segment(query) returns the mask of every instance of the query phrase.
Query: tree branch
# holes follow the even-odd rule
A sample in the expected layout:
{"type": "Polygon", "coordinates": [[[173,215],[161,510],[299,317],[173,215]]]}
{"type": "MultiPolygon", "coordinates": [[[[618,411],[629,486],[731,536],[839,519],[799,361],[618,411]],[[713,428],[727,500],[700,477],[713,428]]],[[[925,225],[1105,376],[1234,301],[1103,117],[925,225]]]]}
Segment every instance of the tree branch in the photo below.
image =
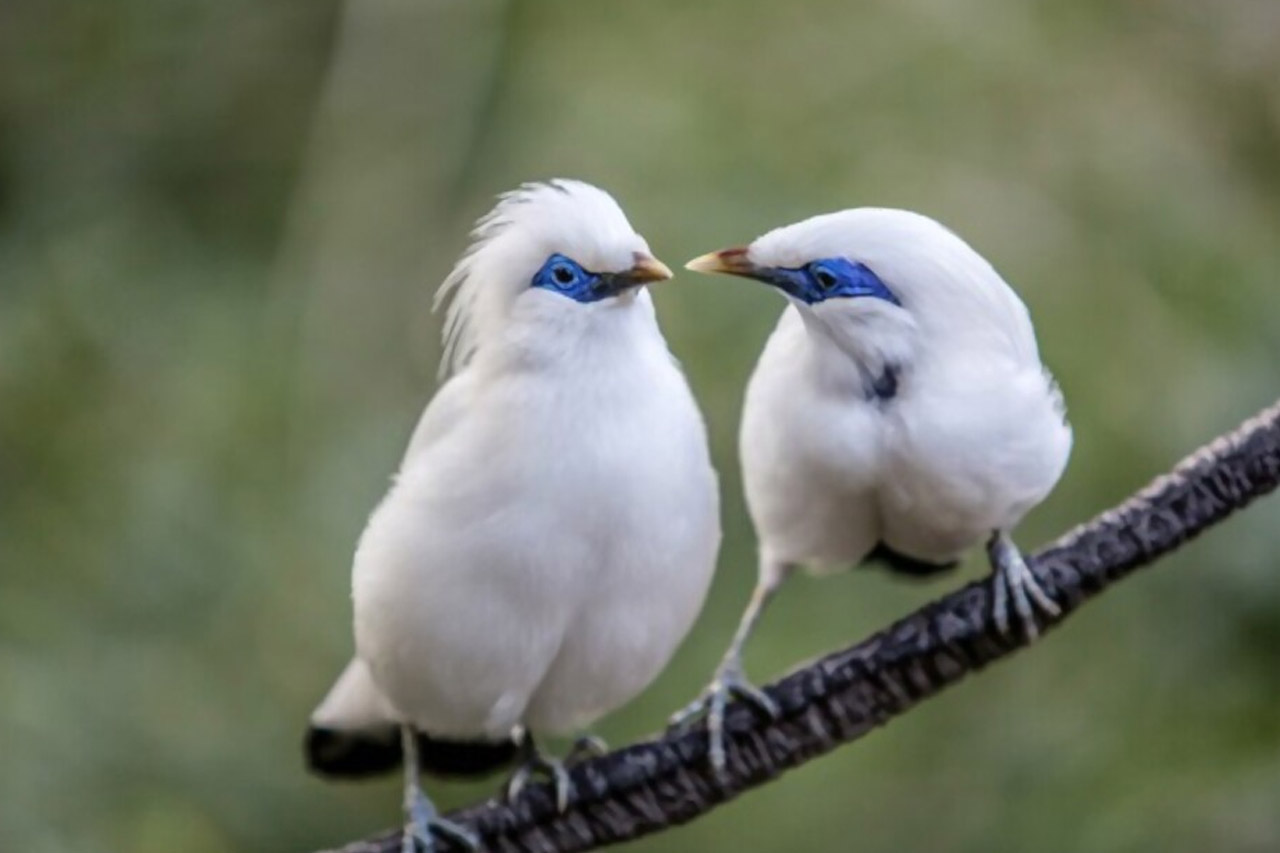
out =
{"type": "MultiPolygon", "coordinates": [[[[797,670],[765,689],[783,711],[777,721],[764,721],[738,702],[726,714],[727,768],[719,781],[707,765],[707,738],[703,727],[626,747],[572,768],[575,792],[565,813],[557,815],[548,785],[529,786],[512,805],[491,801],[453,813],[452,818],[475,829],[489,851],[568,853],[633,839],[692,820],[740,793],[869,732],[973,672],[1028,645],[1027,640],[999,635],[991,616],[992,586],[989,578],[971,583],[925,606],[860,643],[797,670]]],[[[1027,561],[1062,611],[1055,619],[1035,613],[1042,630],[1051,629],[1091,598],[1140,567],[1148,565],[1280,484],[1280,401],[1198,451],[1119,506],[1074,529],[1027,561]]],[[[397,853],[400,843],[399,830],[345,846],[340,853],[397,853]]]]}

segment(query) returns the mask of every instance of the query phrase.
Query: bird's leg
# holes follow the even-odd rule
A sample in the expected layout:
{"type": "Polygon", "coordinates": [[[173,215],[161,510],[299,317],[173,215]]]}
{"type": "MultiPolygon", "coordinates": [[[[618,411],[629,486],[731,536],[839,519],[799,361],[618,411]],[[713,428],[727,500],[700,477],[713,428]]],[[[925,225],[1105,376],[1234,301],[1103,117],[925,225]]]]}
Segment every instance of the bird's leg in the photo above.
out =
{"type": "Polygon", "coordinates": [[[567,808],[572,786],[568,773],[563,762],[541,752],[535,744],[532,734],[525,730],[521,743],[520,763],[506,784],[505,795],[508,802],[516,799],[533,776],[540,772],[546,775],[554,785],[558,813],[563,813],[567,808]]]}
{"type": "Polygon", "coordinates": [[[669,727],[678,728],[685,726],[697,716],[705,713],[710,741],[709,748],[709,760],[717,774],[723,771],[725,764],[725,753],[723,727],[726,704],[731,695],[741,699],[771,718],[776,718],[780,712],[773,699],[748,681],[743,671],[741,652],[764,609],[790,571],[786,565],[774,564],[764,568],[730,645],[718,668],[712,681],[698,698],[670,718],[669,727]]]}
{"type": "Polygon", "coordinates": [[[1010,599],[1029,639],[1035,640],[1039,632],[1034,616],[1033,605],[1052,618],[1060,614],[1060,608],[1044,590],[1028,567],[1021,553],[1005,531],[995,531],[987,544],[988,555],[994,571],[994,587],[993,615],[998,629],[1003,635],[1010,632],[1009,603],[1010,599]]]}
{"type": "Polygon", "coordinates": [[[591,734],[583,734],[577,738],[563,762],[567,766],[592,758],[596,758],[605,755],[608,751],[608,744],[601,738],[591,734]]]}
{"type": "Polygon", "coordinates": [[[472,851],[479,850],[480,840],[472,831],[461,825],[441,817],[433,804],[422,792],[419,781],[419,767],[416,732],[410,724],[401,724],[401,733],[405,773],[404,806],[406,821],[401,848],[402,853],[433,853],[435,847],[433,833],[437,833],[472,851]]]}

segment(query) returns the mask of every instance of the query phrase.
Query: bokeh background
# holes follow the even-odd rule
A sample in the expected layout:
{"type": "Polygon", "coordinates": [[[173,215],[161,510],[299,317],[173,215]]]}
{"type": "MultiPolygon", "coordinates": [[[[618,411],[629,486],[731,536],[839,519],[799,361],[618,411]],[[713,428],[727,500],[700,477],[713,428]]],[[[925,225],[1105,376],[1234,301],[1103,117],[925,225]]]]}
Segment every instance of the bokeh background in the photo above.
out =
{"type": "MultiPolygon", "coordinates": [[[[1276,398],[1280,361],[1280,6],[1271,0],[1036,3],[878,0],[874,2],[367,0],[5,0],[0,5],[0,850],[26,853],[304,851],[337,844],[398,822],[398,782],[329,785],[304,773],[298,748],[306,715],[350,653],[348,555],[435,383],[439,328],[428,299],[494,194],[532,177],[581,176],[613,190],[660,256],[673,263],[815,212],[865,203],[918,208],[954,226],[996,264],[1027,300],[1076,425],[1076,452],[1061,486],[1018,532],[1030,548],[1117,501],[1188,451],[1276,398]]],[[[973,679],[859,743],[633,850],[1276,851],[1280,834],[1280,502],[1261,504],[1100,600],[1032,651],[973,679]]],[[[640,699],[599,726],[616,743],[649,733],[703,685],[754,581],[753,543],[737,480],[735,438],[742,386],[781,303],[762,288],[685,275],[654,294],[665,331],[705,408],[725,495],[725,549],[707,610],[667,673],[640,699]]],[[[747,659],[758,678],[860,637],[985,568],[978,559],[938,586],[901,583],[873,571],[793,583],[769,613],[747,659]]],[[[445,806],[487,796],[495,783],[431,787],[445,806]]]]}

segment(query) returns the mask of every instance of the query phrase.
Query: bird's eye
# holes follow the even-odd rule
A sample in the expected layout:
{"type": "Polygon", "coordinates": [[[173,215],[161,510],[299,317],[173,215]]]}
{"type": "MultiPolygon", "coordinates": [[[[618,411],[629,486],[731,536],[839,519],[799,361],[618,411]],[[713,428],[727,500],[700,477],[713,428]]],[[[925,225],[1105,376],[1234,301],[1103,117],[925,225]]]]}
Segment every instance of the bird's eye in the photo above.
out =
{"type": "Polygon", "coordinates": [[[573,282],[574,278],[574,272],[566,265],[560,264],[553,267],[552,274],[557,283],[563,285],[567,285],[573,282]]]}
{"type": "Polygon", "coordinates": [[[831,290],[836,286],[837,282],[836,276],[828,270],[821,268],[816,268],[813,272],[814,277],[823,290],[831,290]]]}

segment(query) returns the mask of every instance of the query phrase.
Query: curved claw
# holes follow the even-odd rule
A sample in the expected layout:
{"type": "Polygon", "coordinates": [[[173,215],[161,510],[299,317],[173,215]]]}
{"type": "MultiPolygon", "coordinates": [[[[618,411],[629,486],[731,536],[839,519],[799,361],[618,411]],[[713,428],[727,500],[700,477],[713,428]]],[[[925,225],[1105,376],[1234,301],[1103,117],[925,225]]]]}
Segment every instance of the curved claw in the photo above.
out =
{"type": "Polygon", "coordinates": [[[697,699],[670,715],[667,724],[667,730],[679,731],[689,726],[693,720],[704,713],[707,709],[712,689],[709,685],[702,692],[697,699]]]}
{"type": "Polygon", "coordinates": [[[989,557],[995,571],[994,583],[993,616],[1000,633],[1008,635],[1011,630],[1008,601],[1012,598],[1012,608],[1017,615],[1029,640],[1035,640],[1039,633],[1034,613],[1036,608],[1051,618],[1060,615],[1062,609],[1044,590],[1017,548],[1004,533],[996,533],[988,544],[989,557]]]}
{"type": "Polygon", "coordinates": [[[725,712],[730,697],[743,701],[770,719],[775,719],[781,714],[777,703],[765,693],[746,679],[738,665],[723,666],[711,683],[696,700],[671,716],[668,726],[672,729],[681,729],[687,727],[697,716],[705,715],[709,740],[708,754],[710,763],[717,775],[722,773],[726,764],[726,756],[723,731],[725,712]]]}
{"type": "Polygon", "coordinates": [[[514,772],[505,786],[505,796],[508,801],[516,799],[536,773],[544,773],[555,786],[556,807],[559,813],[566,811],[572,789],[572,785],[564,762],[544,755],[531,746],[526,760],[514,772]]]}
{"type": "Polygon", "coordinates": [[[587,734],[576,738],[573,745],[563,761],[566,767],[591,758],[598,758],[608,753],[608,745],[601,737],[587,734]]]}

